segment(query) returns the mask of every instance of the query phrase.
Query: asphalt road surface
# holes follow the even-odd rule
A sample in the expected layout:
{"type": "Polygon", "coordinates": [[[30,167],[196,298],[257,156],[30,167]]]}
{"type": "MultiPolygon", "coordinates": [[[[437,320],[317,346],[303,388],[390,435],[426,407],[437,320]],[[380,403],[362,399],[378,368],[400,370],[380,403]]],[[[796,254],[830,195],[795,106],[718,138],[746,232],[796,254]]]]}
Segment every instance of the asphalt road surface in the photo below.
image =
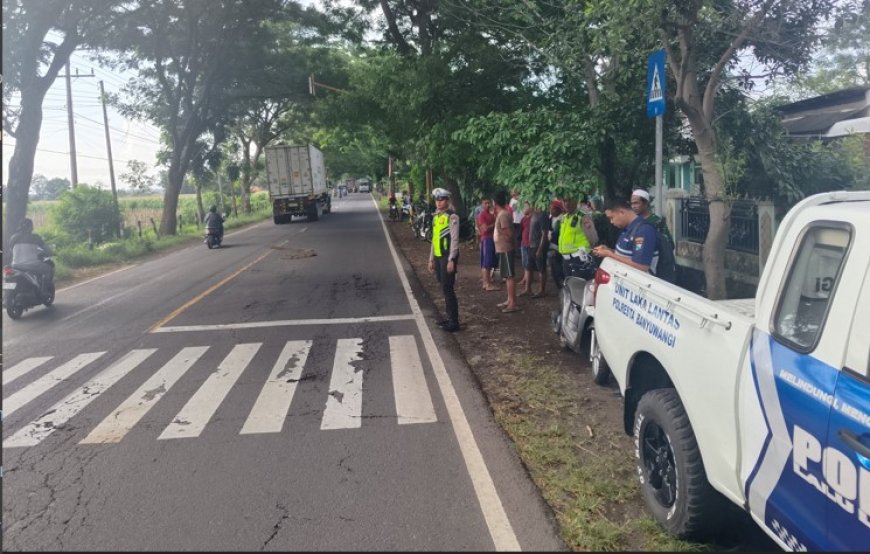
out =
{"type": "Polygon", "coordinates": [[[333,199],[333,212],[312,223],[301,217],[286,225],[263,223],[225,235],[223,248],[209,251],[202,243],[58,291],[55,307],[30,309],[19,321],[3,320],[3,459],[2,534],[4,551],[37,550],[565,550],[552,517],[490,412],[464,360],[456,352],[451,338],[432,324],[436,315],[390,244],[376,206],[368,193],[333,199]]]}

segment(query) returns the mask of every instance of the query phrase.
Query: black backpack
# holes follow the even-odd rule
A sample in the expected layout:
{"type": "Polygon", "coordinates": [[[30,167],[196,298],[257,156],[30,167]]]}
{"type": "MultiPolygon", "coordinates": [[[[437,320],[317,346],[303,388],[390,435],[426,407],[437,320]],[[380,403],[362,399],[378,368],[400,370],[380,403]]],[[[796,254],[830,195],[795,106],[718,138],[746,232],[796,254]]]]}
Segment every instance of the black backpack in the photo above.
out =
{"type": "Polygon", "coordinates": [[[662,231],[660,227],[651,223],[644,221],[641,225],[648,225],[653,228],[656,234],[656,249],[658,252],[658,259],[655,272],[651,272],[657,277],[671,283],[676,283],[676,261],[675,257],[674,246],[668,235],[662,231]]]}

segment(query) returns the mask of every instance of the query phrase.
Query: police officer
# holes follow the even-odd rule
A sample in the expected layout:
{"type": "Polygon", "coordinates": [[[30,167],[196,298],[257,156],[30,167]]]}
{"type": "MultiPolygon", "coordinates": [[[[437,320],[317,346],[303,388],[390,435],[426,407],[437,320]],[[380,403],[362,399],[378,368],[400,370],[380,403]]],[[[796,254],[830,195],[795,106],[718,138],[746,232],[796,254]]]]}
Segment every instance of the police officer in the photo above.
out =
{"type": "Polygon", "coordinates": [[[459,217],[450,207],[451,192],[440,187],[433,190],[432,194],[436,203],[436,209],[433,219],[432,246],[429,259],[428,268],[430,272],[436,273],[437,279],[441,284],[445,299],[445,307],[447,318],[437,324],[447,332],[454,332],[460,330],[458,301],[454,289],[459,253],[459,217]]]}
{"type": "Polygon", "coordinates": [[[578,210],[578,202],[576,198],[568,196],[562,201],[566,212],[559,225],[558,234],[558,252],[562,257],[563,273],[564,277],[573,276],[589,279],[594,276],[596,265],[595,261],[590,254],[593,246],[598,242],[598,236],[590,216],[578,210]]]}

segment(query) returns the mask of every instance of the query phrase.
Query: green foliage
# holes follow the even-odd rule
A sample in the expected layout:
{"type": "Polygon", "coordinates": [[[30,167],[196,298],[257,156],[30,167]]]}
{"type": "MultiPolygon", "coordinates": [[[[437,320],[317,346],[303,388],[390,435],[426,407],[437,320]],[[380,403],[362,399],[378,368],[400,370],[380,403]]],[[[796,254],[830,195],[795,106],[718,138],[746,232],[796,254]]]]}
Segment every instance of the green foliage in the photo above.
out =
{"type": "Polygon", "coordinates": [[[587,114],[576,111],[566,113],[553,110],[541,109],[533,111],[519,111],[507,114],[495,113],[470,120],[464,129],[454,134],[454,139],[466,141],[476,149],[480,162],[480,177],[496,182],[503,188],[520,190],[521,196],[543,206],[552,195],[576,195],[582,192],[595,192],[598,185],[597,175],[590,168],[590,161],[595,160],[598,149],[596,131],[587,114]]]}
{"type": "Polygon", "coordinates": [[[115,235],[119,228],[120,220],[120,214],[114,203],[111,192],[101,190],[81,183],[74,189],[64,193],[50,211],[50,219],[53,225],[74,240],[87,241],[90,232],[91,240],[96,243],[102,242],[115,235]]]}

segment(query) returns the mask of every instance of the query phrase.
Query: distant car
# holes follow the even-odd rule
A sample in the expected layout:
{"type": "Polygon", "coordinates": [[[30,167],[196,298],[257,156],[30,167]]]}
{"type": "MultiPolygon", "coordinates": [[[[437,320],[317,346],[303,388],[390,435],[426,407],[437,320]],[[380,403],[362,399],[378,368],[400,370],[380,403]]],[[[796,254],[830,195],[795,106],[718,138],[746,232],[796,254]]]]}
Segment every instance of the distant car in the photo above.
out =
{"type": "Polygon", "coordinates": [[[364,183],[359,185],[359,192],[364,193],[368,193],[370,192],[370,188],[369,184],[364,183]]]}

